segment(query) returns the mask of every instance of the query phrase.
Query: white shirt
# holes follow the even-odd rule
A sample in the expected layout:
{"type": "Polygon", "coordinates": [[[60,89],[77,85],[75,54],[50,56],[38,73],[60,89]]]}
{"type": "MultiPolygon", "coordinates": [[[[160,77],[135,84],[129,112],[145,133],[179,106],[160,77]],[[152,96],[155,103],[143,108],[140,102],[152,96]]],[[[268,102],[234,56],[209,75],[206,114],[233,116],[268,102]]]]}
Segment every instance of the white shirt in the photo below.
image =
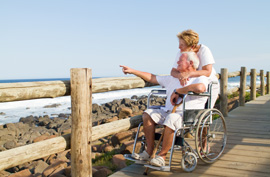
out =
{"type": "MultiPolygon", "coordinates": [[[[175,89],[179,88],[183,88],[183,86],[181,86],[179,79],[175,78],[171,76],[156,76],[157,80],[160,85],[166,88],[166,93],[167,97],[165,107],[160,108],[163,109],[165,111],[172,111],[172,110],[174,106],[171,104],[170,99],[172,94],[174,90],[175,89]]],[[[186,98],[185,105],[185,109],[204,109],[207,98],[208,97],[194,96],[189,96],[186,98]]],[[[203,76],[199,76],[201,77],[192,78],[191,77],[186,86],[193,84],[202,83],[204,84],[206,89],[208,88],[208,81],[207,77],[203,76]]],[[[179,106],[176,111],[181,111],[183,110],[183,106],[179,106]]]]}
{"type": "MultiPolygon", "coordinates": [[[[202,67],[208,65],[208,64],[212,64],[212,66],[215,62],[214,58],[209,48],[206,46],[202,44],[201,45],[201,46],[198,52],[197,53],[198,58],[199,56],[200,62],[200,63],[197,70],[202,70],[202,67]]],[[[209,77],[209,82],[214,81],[218,82],[218,80],[216,76],[216,72],[214,68],[215,67],[212,67],[212,71],[210,76],[209,77]]],[[[179,51],[176,56],[175,63],[174,61],[173,67],[176,68],[177,68],[178,64],[177,63],[179,59],[181,54],[180,51],[179,51]]]]}

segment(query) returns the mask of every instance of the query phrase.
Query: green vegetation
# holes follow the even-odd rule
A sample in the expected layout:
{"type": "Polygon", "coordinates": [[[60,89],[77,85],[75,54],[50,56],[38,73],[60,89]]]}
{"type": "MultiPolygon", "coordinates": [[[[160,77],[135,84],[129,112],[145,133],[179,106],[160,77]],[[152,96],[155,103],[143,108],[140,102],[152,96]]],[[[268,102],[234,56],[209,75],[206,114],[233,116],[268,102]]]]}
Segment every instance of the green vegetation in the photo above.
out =
{"type": "MultiPolygon", "coordinates": [[[[250,101],[250,92],[246,92],[245,99],[246,102],[250,101]]],[[[260,95],[257,91],[256,93],[256,97],[259,97],[260,95]]]]}
{"type": "MultiPolygon", "coordinates": [[[[112,163],[112,159],[115,154],[117,154],[115,150],[111,150],[113,151],[107,152],[98,157],[91,161],[94,163],[91,165],[96,166],[105,166],[109,168],[113,173],[117,170],[117,166],[112,163]]],[[[133,161],[126,160],[126,165],[128,166],[134,163],[133,161]]]]}
{"type": "Polygon", "coordinates": [[[115,150],[110,151],[112,152],[107,152],[102,155],[98,157],[93,160],[92,159],[93,165],[94,166],[105,166],[107,167],[114,172],[114,170],[115,172],[117,167],[112,163],[112,157],[116,154],[115,150]]]}
{"type": "MultiPolygon", "coordinates": [[[[231,99],[235,97],[239,96],[239,92],[235,92],[227,96],[228,99],[231,99]]],[[[250,92],[246,92],[245,98],[245,102],[251,101],[250,100],[250,92]]],[[[260,94],[257,90],[256,95],[257,98],[258,96],[259,98],[260,94]]],[[[220,103],[220,99],[217,99],[216,104],[215,102],[216,105],[220,103]]]]}

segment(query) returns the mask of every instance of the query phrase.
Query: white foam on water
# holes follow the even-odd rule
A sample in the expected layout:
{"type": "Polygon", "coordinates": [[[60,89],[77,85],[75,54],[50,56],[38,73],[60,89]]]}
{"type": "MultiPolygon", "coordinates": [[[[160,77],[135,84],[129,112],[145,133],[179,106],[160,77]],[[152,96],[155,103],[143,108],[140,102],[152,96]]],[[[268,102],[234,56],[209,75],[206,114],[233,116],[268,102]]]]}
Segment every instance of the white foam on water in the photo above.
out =
{"type": "MultiPolygon", "coordinates": [[[[70,96],[63,96],[64,97],[38,99],[29,100],[0,103],[0,125],[2,124],[18,122],[21,117],[26,117],[31,115],[36,116],[40,116],[49,115],[50,117],[54,117],[61,113],[68,114],[72,114],[70,109],[71,105],[71,100],[70,96]],[[54,104],[59,104],[59,106],[54,108],[43,108],[45,106],[54,104]]],[[[99,93],[94,93],[92,96],[92,103],[102,104],[116,100],[114,99],[130,98],[134,95],[140,96],[144,95],[148,95],[152,89],[160,87],[157,86],[153,87],[149,87],[126,90],[122,90],[99,93]]],[[[234,79],[229,79],[228,90],[234,87],[239,87],[239,77],[234,79]]],[[[257,84],[260,84],[260,79],[261,78],[257,77],[257,84]]],[[[249,78],[247,80],[247,86],[250,83],[249,78]]]]}
{"type": "MultiPolygon", "coordinates": [[[[26,117],[31,115],[36,116],[40,116],[49,115],[50,117],[54,117],[61,113],[67,114],[71,114],[71,96],[64,96],[62,97],[52,98],[48,98],[29,100],[9,102],[0,103],[0,114],[2,113],[4,115],[0,115],[0,126],[2,124],[18,122],[21,117],[26,117]],[[44,108],[44,106],[53,105],[54,103],[60,106],[49,108],[44,108]]],[[[157,87],[150,87],[134,89],[113,91],[101,93],[94,93],[92,96],[92,103],[96,103],[100,105],[115,100],[115,99],[130,98],[134,95],[140,96],[148,94],[153,88],[158,88],[157,87]]]]}

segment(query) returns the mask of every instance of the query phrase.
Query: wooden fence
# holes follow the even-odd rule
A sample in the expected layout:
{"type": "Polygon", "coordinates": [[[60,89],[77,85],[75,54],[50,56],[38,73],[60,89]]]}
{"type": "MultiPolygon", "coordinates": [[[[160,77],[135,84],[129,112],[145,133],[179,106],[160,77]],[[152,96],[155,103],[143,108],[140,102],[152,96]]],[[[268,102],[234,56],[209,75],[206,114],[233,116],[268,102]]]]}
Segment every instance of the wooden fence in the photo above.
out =
{"type": "MultiPolygon", "coordinates": [[[[135,127],[142,121],[142,117],[138,116],[109,123],[97,126],[92,128],[91,118],[92,104],[92,95],[95,83],[91,77],[91,70],[83,68],[81,69],[71,69],[71,76],[70,87],[67,82],[59,82],[61,86],[57,86],[65,90],[60,96],[67,95],[71,87],[72,119],[72,134],[62,136],[31,144],[0,152],[0,171],[23,163],[41,158],[71,148],[72,176],[81,177],[92,176],[91,151],[91,146],[92,142],[106,136],[135,127]]],[[[228,73],[228,69],[221,69],[220,80],[220,85],[221,89],[220,96],[221,111],[226,117],[228,113],[227,108],[227,95],[232,92],[239,91],[240,106],[244,106],[246,89],[250,89],[252,100],[256,99],[256,88],[260,88],[261,95],[265,95],[264,73],[262,69],[257,75],[255,68],[249,73],[246,72],[246,68],[242,67],[240,72],[228,73]],[[227,91],[228,82],[228,78],[240,76],[240,87],[227,91]],[[246,86],[246,76],[251,74],[251,81],[250,88],[246,86]],[[260,75],[261,85],[256,87],[256,76],[260,75]]],[[[131,88],[143,87],[148,84],[137,78],[125,78],[127,82],[117,82],[118,79],[111,79],[118,83],[112,83],[109,87],[107,82],[104,86],[107,84],[107,88],[103,89],[104,90],[130,89],[131,88]]],[[[25,99],[19,96],[11,98],[8,97],[13,93],[8,91],[8,88],[12,89],[16,86],[19,92],[21,91],[16,84],[0,84],[0,99],[4,97],[6,98],[0,101],[12,101],[25,99]]],[[[266,93],[270,94],[269,83],[269,72],[266,73],[267,85],[266,93]]],[[[27,84],[32,85],[29,83],[25,84],[20,84],[21,88],[25,91],[27,84]]],[[[42,89],[43,86],[50,85],[47,81],[46,84],[38,87],[42,89]]],[[[52,96],[44,95],[40,94],[39,97],[50,97],[52,96]]],[[[99,90],[102,90],[102,84],[100,84],[99,90]]],[[[37,95],[31,97],[36,99],[37,95]]],[[[52,88],[56,91],[55,87],[52,88]]],[[[108,77],[107,81],[110,80],[108,77]]]]}

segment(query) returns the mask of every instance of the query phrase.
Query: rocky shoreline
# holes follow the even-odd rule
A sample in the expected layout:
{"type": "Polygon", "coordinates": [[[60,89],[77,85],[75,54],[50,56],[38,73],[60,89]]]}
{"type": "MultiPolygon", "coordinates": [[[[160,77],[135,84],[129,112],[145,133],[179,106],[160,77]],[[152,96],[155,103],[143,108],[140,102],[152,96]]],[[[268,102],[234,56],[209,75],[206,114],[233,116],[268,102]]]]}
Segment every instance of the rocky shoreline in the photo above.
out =
{"type": "MultiPolygon", "coordinates": [[[[45,140],[51,138],[71,133],[71,114],[59,114],[56,118],[51,118],[47,115],[38,117],[36,116],[21,117],[18,123],[11,123],[0,125],[0,151],[8,150],[17,147],[45,140]]],[[[40,159],[5,170],[0,172],[0,176],[9,176],[13,177],[22,175],[25,176],[43,177],[48,176],[70,176],[70,150],[65,151],[65,152],[54,154],[48,157],[40,159]]],[[[130,117],[137,115],[141,115],[147,106],[147,96],[136,97],[138,96],[132,96],[131,99],[125,98],[100,105],[96,104],[92,104],[92,114],[93,126],[94,126],[130,117]]],[[[112,159],[114,171],[125,167],[126,163],[122,154],[131,152],[133,145],[132,139],[137,129],[136,127],[135,129],[124,132],[120,132],[112,136],[103,138],[103,139],[93,143],[95,144],[92,148],[92,158],[94,162],[105,153],[114,152],[112,159]]],[[[93,166],[93,176],[106,176],[112,173],[112,170],[107,167],[101,166],[93,166]]],[[[165,102],[165,98],[160,98],[152,100],[152,104],[159,105],[163,105],[165,102]]],[[[52,107],[57,105],[47,105],[52,107]]]]}
{"type": "MultiPolygon", "coordinates": [[[[0,151],[8,150],[17,147],[45,140],[51,138],[71,133],[71,114],[59,114],[56,118],[51,118],[47,115],[38,117],[32,116],[22,117],[18,123],[9,123],[4,125],[0,125],[0,151]]],[[[93,176],[100,177],[107,176],[115,171],[127,166],[127,163],[124,158],[123,154],[132,152],[134,137],[138,128],[135,128],[128,131],[118,133],[109,137],[105,137],[93,143],[92,150],[93,172],[93,176]],[[108,166],[99,164],[99,159],[109,153],[111,156],[110,163],[108,166]]],[[[70,163],[70,150],[69,150],[59,153],[14,167],[0,172],[0,176],[7,177],[27,176],[32,177],[56,177],[71,176],[70,172],[71,168],[70,163]]],[[[112,101],[101,105],[95,104],[92,105],[92,114],[93,126],[94,126],[142,114],[142,112],[147,108],[147,96],[132,96],[131,99],[127,98],[112,101]]],[[[238,105],[238,98],[236,97],[228,101],[228,110],[235,109],[238,105]]],[[[165,105],[165,98],[156,98],[151,100],[151,104],[158,105],[165,105]]],[[[137,148],[140,149],[140,143],[138,143],[137,148]]],[[[56,105],[47,105],[51,107],[56,105]]]]}

